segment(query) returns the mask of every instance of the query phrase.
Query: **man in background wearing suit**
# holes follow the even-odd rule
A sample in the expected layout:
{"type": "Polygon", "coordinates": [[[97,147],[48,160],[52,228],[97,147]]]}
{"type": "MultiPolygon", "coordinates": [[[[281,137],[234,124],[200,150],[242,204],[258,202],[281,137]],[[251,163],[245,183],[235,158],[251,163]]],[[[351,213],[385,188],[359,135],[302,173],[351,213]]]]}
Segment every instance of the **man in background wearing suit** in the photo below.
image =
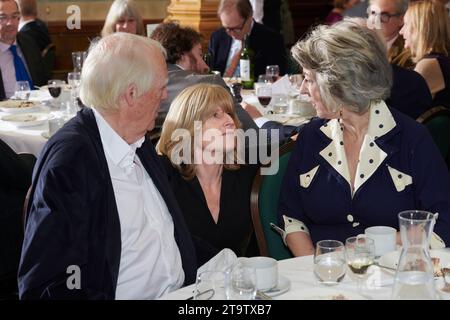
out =
{"type": "Polygon", "coordinates": [[[37,5],[36,0],[18,0],[21,16],[19,27],[19,31],[27,34],[31,36],[35,41],[39,48],[41,52],[49,45],[51,44],[51,40],[48,29],[45,23],[37,17],[37,5]]]}
{"type": "Polygon", "coordinates": [[[18,33],[18,29],[20,14],[17,3],[13,0],[0,0],[0,76],[0,101],[10,97],[14,94],[16,81],[29,81],[31,90],[34,84],[40,86],[46,84],[48,80],[42,64],[41,54],[39,49],[32,38],[25,34],[18,33]]]}
{"type": "Polygon", "coordinates": [[[27,211],[25,236],[18,276],[20,298],[28,299],[154,299],[195,281],[197,255],[191,237],[153,146],[145,136],[147,132],[153,129],[160,102],[166,98],[167,72],[163,49],[159,43],[148,38],[126,33],[115,33],[103,38],[91,48],[83,67],[80,97],[86,106],[47,142],[36,163],[27,211]]]}
{"type": "Polygon", "coordinates": [[[253,16],[253,11],[249,0],[221,0],[218,10],[218,15],[222,23],[222,27],[211,35],[209,46],[209,52],[212,57],[212,69],[219,71],[224,77],[234,77],[239,76],[239,58],[243,43],[244,38],[248,35],[249,47],[253,52],[254,73],[255,81],[259,75],[265,74],[266,65],[278,65],[280,69],[280,75],[286,74],[287,68],[287,59],[282,36],[278,33],[254,21],[253,16]]]}
{"type": "Polygon", "coordinates": [[[412,69],[414,65],[411,58],[411,54],[409,50],[404,48],[404,38],[398,34],[403,25],[403,17],[408,7],[409,0],[371,0],[369,9],[368,10],[368,25],[372,27],[380,27],[388,48],[388,56],[389,62],[404,68],[412,69]]]}

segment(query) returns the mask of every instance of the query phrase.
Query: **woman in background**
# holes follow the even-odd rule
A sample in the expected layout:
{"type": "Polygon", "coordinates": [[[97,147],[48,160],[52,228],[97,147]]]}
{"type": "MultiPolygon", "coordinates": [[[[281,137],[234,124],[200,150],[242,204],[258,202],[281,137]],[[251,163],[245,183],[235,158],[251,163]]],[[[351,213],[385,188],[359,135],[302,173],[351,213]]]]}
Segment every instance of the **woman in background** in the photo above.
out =
{"type": "Polygon", "coordinates": [[[409,48],[413,56],[413,60],[416,64],[415,71],[421,74],[426,81],[433,97],[433,106],[443,106],[450,109],[450,21],[445,8],[441,2],[428,0],[430,1],[425,1],[411,2],[404,17],[404,25],[400,32],[403,36],[405,40],[405,48],[409,48]]]}
{"type": "Polygon", "coordinates": [[[143,22],[135,3],[133,0],[115,0],[111,6],[109,11],[103,28],[101,32],[101,37],[111,34],[115,32],[123,32],[135,34],[144,36],[145,32],[143,22]]]}

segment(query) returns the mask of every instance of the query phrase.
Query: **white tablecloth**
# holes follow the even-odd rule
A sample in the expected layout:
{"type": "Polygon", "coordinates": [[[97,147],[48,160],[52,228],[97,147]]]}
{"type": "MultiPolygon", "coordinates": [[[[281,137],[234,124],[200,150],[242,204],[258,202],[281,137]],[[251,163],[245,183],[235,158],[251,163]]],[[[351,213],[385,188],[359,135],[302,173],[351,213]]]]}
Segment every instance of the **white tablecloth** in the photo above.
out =
{"type": "MultiPolygon", "coordinates": [[[[289,259],[279,261],[278,265],[279,275],[286,277],[291,282],[290,290],[280,295],[271,297],[276,300],[303,299],[313,299],[317,297],[327,298],[328,296],[341,294],[350,299],[356,298],[389,299],[391,294],[391,285],[393,278],[392,274],[387,273],[374,266],[368,271],[369,275],[369,281],[381,284],[370,289],[366,287],[364,290],[364,297],[357,294],[357,283],[347,274],[339,285],[329,287],[318,283],[313,273],[313,256],[307,256],[289,259]],[[376,281],[379,277],[380,281],[376,281]]],[[[180,289],[162,297],[162,299],[171,300],[183,300],[192,297],[195,285],[191,285],[180,289]]]]}
{"type": "MultiPolygon", "coordinates": [[[[18,127],[0,120],[0,139],[6,143],[17,153],[31,153],[37,157],[47,141],[47,138],[43,137],[43,133],[48,133],[48,121],[40,125],[28,127],[18,127]]],[[[41,90],[33,90],[30,99],[32,101],[46,101],[51,99],[51,97],[47,91],[41,90]]],[[[45,113],[56,116],[61,116],[61,111],[57,109],[42,106],[33,111],[34,112],[45,113]]],[[[5,115],[8,113],[0,112],[0,118],[5,115]]]]}

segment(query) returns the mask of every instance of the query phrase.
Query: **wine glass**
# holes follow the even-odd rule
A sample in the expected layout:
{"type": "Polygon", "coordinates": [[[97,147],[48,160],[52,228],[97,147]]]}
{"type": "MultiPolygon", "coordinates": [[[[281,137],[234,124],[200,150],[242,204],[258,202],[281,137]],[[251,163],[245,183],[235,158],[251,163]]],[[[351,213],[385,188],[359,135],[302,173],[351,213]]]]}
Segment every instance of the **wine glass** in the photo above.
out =
{"type": "Polygon", "coordinates": [[[273,105],[273,112],[276,114],[283,114],[287,112],[288,106],[288,99],[287,95],[281,94],[276,94],[278,95],[273,95],[272,99],[273,105]]]}
{"type": "Polygon", "coordinates": [[[62,89],[65,83],[63,80],[53,79],[48,81],[48,90],[50,94],[54,99],[53,100],[54,103],[56,103],[62,92],[62,89]]]}
{"type": "Polygon", "coordinates": [[[24,100],[28,100],[31,93],[31,91],[30,86],[28,81],[17,81],[15,85],[15,93],[14,95],[16,99],[24,100]]]}
{"type": "Polygon", "coordinates": [[[276,81],[279,77],[279,66],[277,65],[270,65],[266,66],[266,77],[267,75],[272,83],[276,81]]]}
{"type": "Polygon", "coordinates": [[[203,271],[205,272],[198,273],[196,281],[194,294],[193,299],[196,300],[226,300],[227,296],[227,292],[228,280],[229,275],[228,272],[216,271],[203,271]]]}
{"type": "Polygon", "coordinates": [[[69,72],[67,78],[68,84],[72,89],[76,89],[78,88],[80,84],[81,74],[80,72],[69,72]]]}
{"type": "Polygon", "coordinates": [[[272,98],[272,91],[271,84],[261,84],[257,86],[256,90],[256,94],[260,103],[263,107],[266,107],[270,102],[272,98]]]}
{"type": "Polygon", "coordinates": [[[87,54],[85,51],[79,51],[77,52],[72,52],[72,60],[75,72],[81,72],[83,64],[86,58],[87,54]]]}
{"type": "Polygon", "coordinates": [[[256,272],[255,268],[247,266],[239,262],[233,267],[231,272],[229,284],[227,294],[228,299],[235,300],[251,300],[255,299],[257,289],[256,278],[256,272]]]}
{"type": "Polygon", "coordinates": [[[362,294],[362,282],[365,277],[370,266],[374,264],[375,258],[375,248],[374,241],[370,238],[364,235],[359,235],[357,236],[351,237],[346,240],[345,248],[347,265],[353,274],[357,277],[357,282],[358,292],[362,294]]]}
{"type": "Polygon", "coordinates": [[[314,257],[314,273],[319,282],[328,285],[336,285],[345,277],[345,249],[344,245],[341,241],[333,240],[322,240],[317,242],[314,257]]]}

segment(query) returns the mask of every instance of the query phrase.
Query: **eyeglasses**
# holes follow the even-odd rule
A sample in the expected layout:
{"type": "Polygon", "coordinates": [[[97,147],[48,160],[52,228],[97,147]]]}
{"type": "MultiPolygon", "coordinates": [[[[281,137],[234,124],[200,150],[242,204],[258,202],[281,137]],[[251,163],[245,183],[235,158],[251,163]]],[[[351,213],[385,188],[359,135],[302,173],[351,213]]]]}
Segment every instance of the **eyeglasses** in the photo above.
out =
{"type": "Polygon", "coordinates": [[[382,23],[388,23],[392,17],[398,17],[402,15],[401,13],[392,14],[385,12],[379,12],[372,10],[368,12],[368,17],[372,17],[371,16],[375,17],[379,16],[382,23]]]}
{"type": "Polygon", "coordinates": [[[14,21],[18,21],[20,18],[20,13],[16,12],[18,13],[14,13],[11,15],[0,14],[0,23],[3,24],[10,20],[14,21]]]}
{"type": "Polygon", "coordinates": [[[248,18],[244,20],[240,27],[231,27],[233,28],[224,27],[225,31],[229,33],[234,32],[239,32],[243,30],[241,29],[243,29],[246,22],[248,18]]]}

